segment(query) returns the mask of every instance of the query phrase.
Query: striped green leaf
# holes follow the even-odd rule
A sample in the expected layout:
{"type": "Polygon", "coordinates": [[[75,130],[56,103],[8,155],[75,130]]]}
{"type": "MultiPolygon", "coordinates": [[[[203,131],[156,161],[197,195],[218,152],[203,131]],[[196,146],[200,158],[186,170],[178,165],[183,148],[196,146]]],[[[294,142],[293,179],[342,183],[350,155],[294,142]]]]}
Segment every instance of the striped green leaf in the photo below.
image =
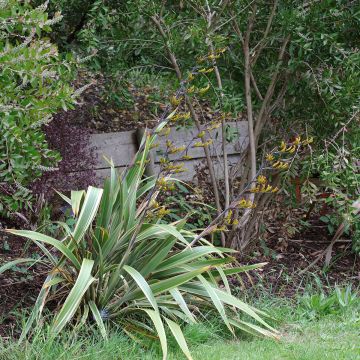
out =
{"type": "Polygon", "coordinates": [[[78,308],[83,299],[83,297],[86,292],[91,284],[95,279],[92,277],[91,272],[93,267],[94,261],[88,259],[84,259],[81,266],[79,274],[75,283],[73,287],[69,293],[61,309],[58,313],[55,318],[51,329],[54,334],[58,334],[71,319],[78,308]]]}

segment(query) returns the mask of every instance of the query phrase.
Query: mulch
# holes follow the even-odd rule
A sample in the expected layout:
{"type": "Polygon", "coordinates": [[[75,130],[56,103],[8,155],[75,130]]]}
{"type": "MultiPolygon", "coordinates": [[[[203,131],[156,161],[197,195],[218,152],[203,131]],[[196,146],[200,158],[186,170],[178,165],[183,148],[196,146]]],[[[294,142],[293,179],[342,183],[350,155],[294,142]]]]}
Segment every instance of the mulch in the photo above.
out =
{"type": "MultiPolygon", "coordinates": [[[[0,337],[17,336],[19,329],[17,325],[18,316],[22,311],[31,309],[35,302],[40,289],[45,279],[47,268],[39,264],[32,267],[25,265],[19,265],[11,269],[0,275],[0,337]]],[[[21,258],[26,258],[30,257],[34,258],[38,257],[38,247],[22,238],[0,233],[0,266],[8,262],[21,258]]]]}

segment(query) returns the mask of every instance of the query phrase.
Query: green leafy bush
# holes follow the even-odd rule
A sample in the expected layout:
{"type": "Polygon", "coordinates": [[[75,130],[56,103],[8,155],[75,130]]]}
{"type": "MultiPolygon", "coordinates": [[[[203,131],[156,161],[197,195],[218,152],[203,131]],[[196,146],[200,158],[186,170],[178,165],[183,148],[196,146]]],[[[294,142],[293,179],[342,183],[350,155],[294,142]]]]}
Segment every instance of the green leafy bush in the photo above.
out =
{"type": "MultiPolygon", "coordinates": [[[[156,178],[142,179],[149,149],[155,138],[148,138],[143,152],[138,154],[134,165],[120,179],[112,167],[110,179],[105,180],[104,189],[89,187],[88,191],[73,191],[70,198],[62,195],[72,208],[76,222],[72,231],[66,223],[61,223],[64,235],[59,240],[40,233],[24,230],[7,230],[12,233],[31,239],[41,248],[51,269],[40,292],[33,311],[23,331],[22,339],[39,319],[44,305],[48,301],[56,302],[55,315],[51,327],[52,333],[56,335],[69,323],[81,325],[88,320],[96,322],[103,336],[107,337],[106,320],[110,319],[118,324],[129,335],[138,338],[158,336],[166,359],[167,345],[164,324],[166,324],[188,358],[191,359],[179,322],[196,323],[196,317],[217,310],[223,321],[233,334],[237,328],[256,335],[276,336],[276,332],[260,317],[266,314],[248,305],[232,295],[226,276],[244,271],[248,267],[232,267],[233,258],[228,255],[234,250],[214,247],[204,239],[200,239],[200,245],[192,248],[189,243],[196,237],[195,233],[184,229],[185,220],[167,224],[161,223],[152,204],[159,192],[156,178]],[[238,315],[239,310],[256,322],[249,322],[238,315]],[[220,280],[225,286],[220,287],[220,280]]],[[[18,259],[15,264],[31,261],[18,259]]],[[[4,266],[9,269],[11,263],[4,266]]]]}
{"type": "Polygon", "coordinates": [[[28,1],[8,0],[0,3],[0,142],[0,214],[8,216],[31,206],[31,192],[27,187],[31,181],[40,176],[42,172],[52,170],[60,159],[59,154],[49,149],[41,126],[50,122],[54,113],[61,108],[66,109],[71,108],[74,103],[73,90],[69,83],[74,76],[70,55],[64,59],[58,53],[57,47],[50,42],[44,35],[52,30],[50,26],[61,20],[61,16],[57,13],[52,19],[48,18],[45,4],[34,9],[31,8],[28,1]]]}

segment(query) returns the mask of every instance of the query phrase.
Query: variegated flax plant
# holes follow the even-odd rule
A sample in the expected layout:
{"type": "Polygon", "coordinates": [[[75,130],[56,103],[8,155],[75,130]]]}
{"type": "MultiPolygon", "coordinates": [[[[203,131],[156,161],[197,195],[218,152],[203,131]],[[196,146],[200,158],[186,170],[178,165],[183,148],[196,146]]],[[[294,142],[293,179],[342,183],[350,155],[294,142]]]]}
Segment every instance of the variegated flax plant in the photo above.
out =
{"type": "MultiPolygon", "coordinates": [[[[76,329],[90,321],[95,322],[104,338],[108,336],[109,327],[114,323],[133,339],[159,338],[163,354],[163,359],[167,359],[167,343],[166,326],[174,337],[187,358],[192,359],[180,325],[186,323],[193,323],[209,312],[217,313],[234,336],[238,328],[251,334],[277,338],[280,334],[265,321],[267,314],[245,303],[231,294],[227,276],[257,268],[263,265],[240,266],[234,265],[233,250],[214,246],[204,238],[183,228],[187,219],[169,224],[160,223],[159,208],[154,205],[158,193],[174,180],[165,173],[172,173],[178,169],[176,165],[165,164],[164,175],[146,178],[144,174],[150,149],[154,146],[158,133],[164,130],[165,125],[176,113],[176,103],[181,100],[187,84],[183,83],[161,119],[159,126],[150,134],[146,135],[131,166],[120,177],[112,165],[110,177],[105,181],[103,189],[90,186],[86,191],[72,191],[70,197],[60,195],[71,207],[76,222],[73,228],[62,222],[58,222],[62,232],[57,239],[38,232],[23,230],[6,230],[11,234],[26,237],[39,246],[44,256],[35,262],[45,262],[50,268],[31,314],[24,326],[19,342],[31,337],[33,328],[41,319],[50,322],[51,333],[55,336],[66,326],[72,326],[76,329]],[[58,304],[50,318],[43,316],[43,309],[48,301],[58,304]],[[196,240],[197,246],[190,246],[196,240]]],[[[18,259],[1,267],[0,274],[15,265],[26,263],[34,263],[34,259],[18,259]]],[[[238,207],[250,207],[249,203],[239,202],[238,207]]]]}

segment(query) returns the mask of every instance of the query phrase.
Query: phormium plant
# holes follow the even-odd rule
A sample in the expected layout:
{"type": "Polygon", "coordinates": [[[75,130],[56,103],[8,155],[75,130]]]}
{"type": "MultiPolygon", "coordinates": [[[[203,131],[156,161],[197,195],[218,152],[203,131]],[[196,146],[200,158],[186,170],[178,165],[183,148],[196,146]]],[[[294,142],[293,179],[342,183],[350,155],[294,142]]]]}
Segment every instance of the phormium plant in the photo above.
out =
{"type": "MultiPolygon", "coordinates": [[[[277,332],[262,319],[266,314],[245,303],[231,294],[227,276],[261,266],[257,265],[241,267],[232,266],[233,259],[230,255],[234,250],[214,246],[203,238],[197,239],[197,246],[191,246],[191,242],[197,238],[196,234],[183,228],[186,219],[168,224],[161,223],[154,202],[161,189],[156,178],[143,178],[148,152],[157,135],[147,136],[132,166],[120,178],[113,167],[110,178],[106,180],[103,189],[91,187],[86,191],[73,191],[70,198],[62,197],[71,207],[76,221],[72,230],[66,223],[59,223],[63,230],[64,236],[58,239],[36,232],[24,230],[6,230],[11,233],[31,239],[39,246],[51,268],[40,292],[32,313],[25,326],[20,340],[24,339],[34,325],[40,318],[45,304],[49,300],[57,302],[50,328],[55,336],[69,323],[81,324],[94,319],[103,336],[107,337],[107,320],[111,320],[119,325],[125,333],[137,338],[156,336],[160,339],[164,360],[167,356],[167,339],[164,325],[167,325],[187,358],[191,357],[179,323],[196,321],[196,317],[213,309],[217,311],[229,330],[234,334],[236,328],[258,335],[277,337],[277,332]],[[246,314],[252,322],[240,317],[239,312],[246,314]]],[[[11,263],[0,268],[0,273],[15,264],[11,263]]],[[[17,259],[15,263],[34,261],[30,259],[17,259]]],[[[172,178],[164,177],[161,183],[165,181],[172,178]]]]}

